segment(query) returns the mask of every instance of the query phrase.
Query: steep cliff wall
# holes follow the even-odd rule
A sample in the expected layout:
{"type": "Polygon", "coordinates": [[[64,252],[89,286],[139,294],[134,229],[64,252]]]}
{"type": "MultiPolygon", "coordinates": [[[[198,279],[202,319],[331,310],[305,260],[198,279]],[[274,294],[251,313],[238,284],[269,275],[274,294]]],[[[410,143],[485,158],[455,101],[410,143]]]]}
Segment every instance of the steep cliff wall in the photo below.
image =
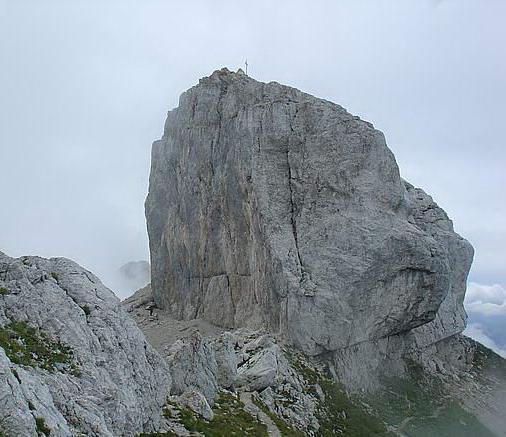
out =
{"type": "Polygon", "coordinates": [[[395,159],[380,131],[334,104],[277,83],[260,83],[243,74],[223,70],[213,73],[181,96],[179,106],[168,113],[163,138],[153,144],[149,194],[145,204],[151,252],[153,294],[157,303],[179,318],[201,317],[224,327],[264,327],[282,334],[309,355],[339,350],[362,343],[400,337],[426,345],[462,331],[466,322],[462,304],[467,273],[474,253],[468,242],[453,232],[451,221],[426,193],[401,180],[395,159]]]}

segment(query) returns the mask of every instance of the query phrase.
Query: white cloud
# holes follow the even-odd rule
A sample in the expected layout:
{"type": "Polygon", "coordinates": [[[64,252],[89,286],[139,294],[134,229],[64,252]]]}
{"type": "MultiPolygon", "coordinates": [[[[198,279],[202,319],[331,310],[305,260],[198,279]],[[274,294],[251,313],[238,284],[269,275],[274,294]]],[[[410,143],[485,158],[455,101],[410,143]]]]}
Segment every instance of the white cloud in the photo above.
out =
{"type": "Polygon", "coordinates": [[[464,303],[466,310],[469,315],[469,325],[463,333],[493,350],[500,355],[506,358],[506,288],[499,284],[489,285],[480,284],[471,282],[469,283],[464,303]]]}
{"type": "Polygon", "coordinates": [[[382,129],[406,179],[429,192],[450,215],[458,231],[472,242],[476,250],[472,274],[487,281],[504,281],[506,202],[501,201],[506,183],[504,139],[496,132],[506,116],[506,59],[504,53],[506,1],[448,1],[307,2],[302,0],[241,2],[226,0],[218,2],[153,0],[148,2],[91,0],[70,2],[0,1],[0,59],[6,59],[0,70],[2,101],[0,108],[0,142],[2,202],[0,249],[12,256],[31,254],[71,257],[110,284],[118,267],[128,261],[149,257],[143,205],[147,189],[151,143],[161,135],[167,110],[177,105],[179,94],[222,65],[237,69],[248,57],[251,75],[264,81],[276,80],[338,103],[382,129]],[[486,145],[478,154],[476,144],[486,145]]]}
{"type": "Polygon", "coordinates": [[[472,338],[487,347],[493,350],[498,354],[504,358],[506,358],[506,350],[497,345],[497,343],[486,334],[485,329],[481,324],[477,323],[470,323],[466,329],[463,333],[465,335],[472,338]]]}
{"type": "Polygon", "coordinates": [[[474,283],[469,283],[464,303],[467,311],[470,315],[477,314],[487,316],[506,316],[506,289],[502,286],[497,284],[491,285],[486,285],[474,283]]]}

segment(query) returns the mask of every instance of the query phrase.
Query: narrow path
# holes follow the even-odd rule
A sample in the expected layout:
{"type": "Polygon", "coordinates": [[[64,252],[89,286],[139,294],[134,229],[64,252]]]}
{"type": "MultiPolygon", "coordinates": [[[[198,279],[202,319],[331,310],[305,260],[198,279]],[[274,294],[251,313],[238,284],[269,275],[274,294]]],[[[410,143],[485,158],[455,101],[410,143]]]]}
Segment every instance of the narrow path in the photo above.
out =
{"type": "Polygon", "coordinates": [[[281,437],[281,434],[275,423],[272,420],[272,419],[253,403],[251,393],[247,392],[242,392],[240,395],[240,400],[244,403],[245,407],[245,411],[258,418],[258,420],[267,426],[269,436],[276,437],[281,437]]]}

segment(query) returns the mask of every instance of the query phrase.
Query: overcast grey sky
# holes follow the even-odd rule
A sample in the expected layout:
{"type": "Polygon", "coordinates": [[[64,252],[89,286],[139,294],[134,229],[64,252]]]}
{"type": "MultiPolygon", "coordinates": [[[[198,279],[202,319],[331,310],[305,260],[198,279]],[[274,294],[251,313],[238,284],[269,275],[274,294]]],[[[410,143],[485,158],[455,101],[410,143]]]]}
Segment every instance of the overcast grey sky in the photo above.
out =
{"type": "MultiPolygon", "coordinates": [[[[222,65],[235,70],[248,58],[251,76],[263,81],[275,80],[338,103],[382,129],[397,158],[403,177],[426,190],[451,215],[457,231],[470,240],[477,251],[470,278],[474,283],[473,304],[500,305],[506,318],[505,158],[506,82],[506,0],[328,1],[153,1],[47,1],[0,0],[0,184],[2,191],[0,222],[0,249],[12,256],[31,254],[71,257],[100,276],[109,285],[115,287],[115,272],[126,261],[149,258],[143,204],[147,190],[151,142],[161,136],[166,111],[177,105],[179,94],[222,65]],[[498,293],[487,301],[490,292],[489,286],[498,293]]],[[[476,329],[484,330],[482,319],[476,329]]]]}

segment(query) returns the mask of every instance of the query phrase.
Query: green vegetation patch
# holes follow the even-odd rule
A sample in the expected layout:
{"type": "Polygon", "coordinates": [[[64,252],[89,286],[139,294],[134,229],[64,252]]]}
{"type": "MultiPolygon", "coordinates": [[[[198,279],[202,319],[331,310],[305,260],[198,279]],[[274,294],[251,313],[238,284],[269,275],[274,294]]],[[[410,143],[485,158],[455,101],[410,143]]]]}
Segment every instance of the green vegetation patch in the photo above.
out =
{"type": "Polygon", "coordinates": [[[444,386],[440,381],[426,375],[418,364],[411,362],[408,366],[408,377],[386,380],[385,385],[389,388],[371,399],[373,408],[379,413],[384,420],[404,435],[411,437],[425,437],[429,435],[444,437],[458,436],[463,437],[493,437],[491,433],[471,414],[464,409],[458,401],[445,392],[444,386]]]}
{"type": "Polygon", "coordinates": [[[79,377],[80,372],[77,366],[74,362],[72,348],[58,341],[52,340],[43,332],[38,331],[24,322],[13,322],[1,328],[0,329],[0,346],[4,349],[6,354],[13,363],[26,366],[41,368],[51,372],[59,371],[65,371],[79,377]]]}
{"type": "Polygon", "coordinates": [[[473,340],[471,340],[475,348],[475,351],[473,357],[473,369],[478,377],[494,377],[500,380],[506,380],[506,360],[490,349],[479,343],[473,340]]]}
{"type": "Polygon", "coordinates": [[[0,295],[5,295],[10,294],[10,292],[7,288],[3,287],[0,287],[0,295]]]}
{"type": "Polygon", "coordinates": [[[337,383],[331,378],[322,378],[320,385],[325,395],[325,400],[322,407],[323,414],[319,419],[321,427],[319,431],[321,436],[333,436],[340,431],[344,435],[352,437],[379,436],[394,436],[394,434],[388,431],[384,422],[357,399],[354,399],[347,394],[341,385],[337,383]]]}
{"type": "Polygon", "coordinates": [[[253,396],[252,399],[253,403],[262,410],[265,414],[269,416],[276,426],[280,432],[282,437],[303,437],[306,435],[302,432],[294,429],[285,421],[276,414],[269,410],[269,409],[257,396],[253,396]]]}
{"type": "Polygon", "coordinates": [[[315,385],[319,385],[324,393],[324,401],[320,401],[319,410],[317,416],[320,426],[316,434],[323,437],[339,435],[354,437],[379,436],[392,436],[396,435],[389,432],[383,420],[357,398],[350,397],[341,385],[336,382],[331,376],[310,366],[298,357],[296,353],[288,350],[285,352],[292,366],[306,382],[308,393],[317,394],[314,390],[315,385]]]}
{"type": "Polygon", "coordinates": [[[87,305],[82,306],[81,308],[84,312],[86,316],[89,316],[91,314],[91,310],[89,306],[87,305]]]}
{"type": "Polygon", "coordinates": [[[37,431],[38,431],[40,435],[41,433],[45,435],[45,436],[49,436],[51,432],[50,428],[46,425],[44,418],[40,417],[35,418],[35,419],[37,431]]]}
{"type": "MultiPolygon", "coordinates": [[[[188,408],[172,404],[178,411],[178,415],[177,419],[189,432],[198,432],[207,437],[240,436],[263,437],[268,437],[267,427],[256,418],[244,410],[244,404],[231,393],[221,392],[213,407],[214,416],[213,420],[208,421],[188,408]]],[[[165,414],[170,417],[169,409],[165,414]]]]}

